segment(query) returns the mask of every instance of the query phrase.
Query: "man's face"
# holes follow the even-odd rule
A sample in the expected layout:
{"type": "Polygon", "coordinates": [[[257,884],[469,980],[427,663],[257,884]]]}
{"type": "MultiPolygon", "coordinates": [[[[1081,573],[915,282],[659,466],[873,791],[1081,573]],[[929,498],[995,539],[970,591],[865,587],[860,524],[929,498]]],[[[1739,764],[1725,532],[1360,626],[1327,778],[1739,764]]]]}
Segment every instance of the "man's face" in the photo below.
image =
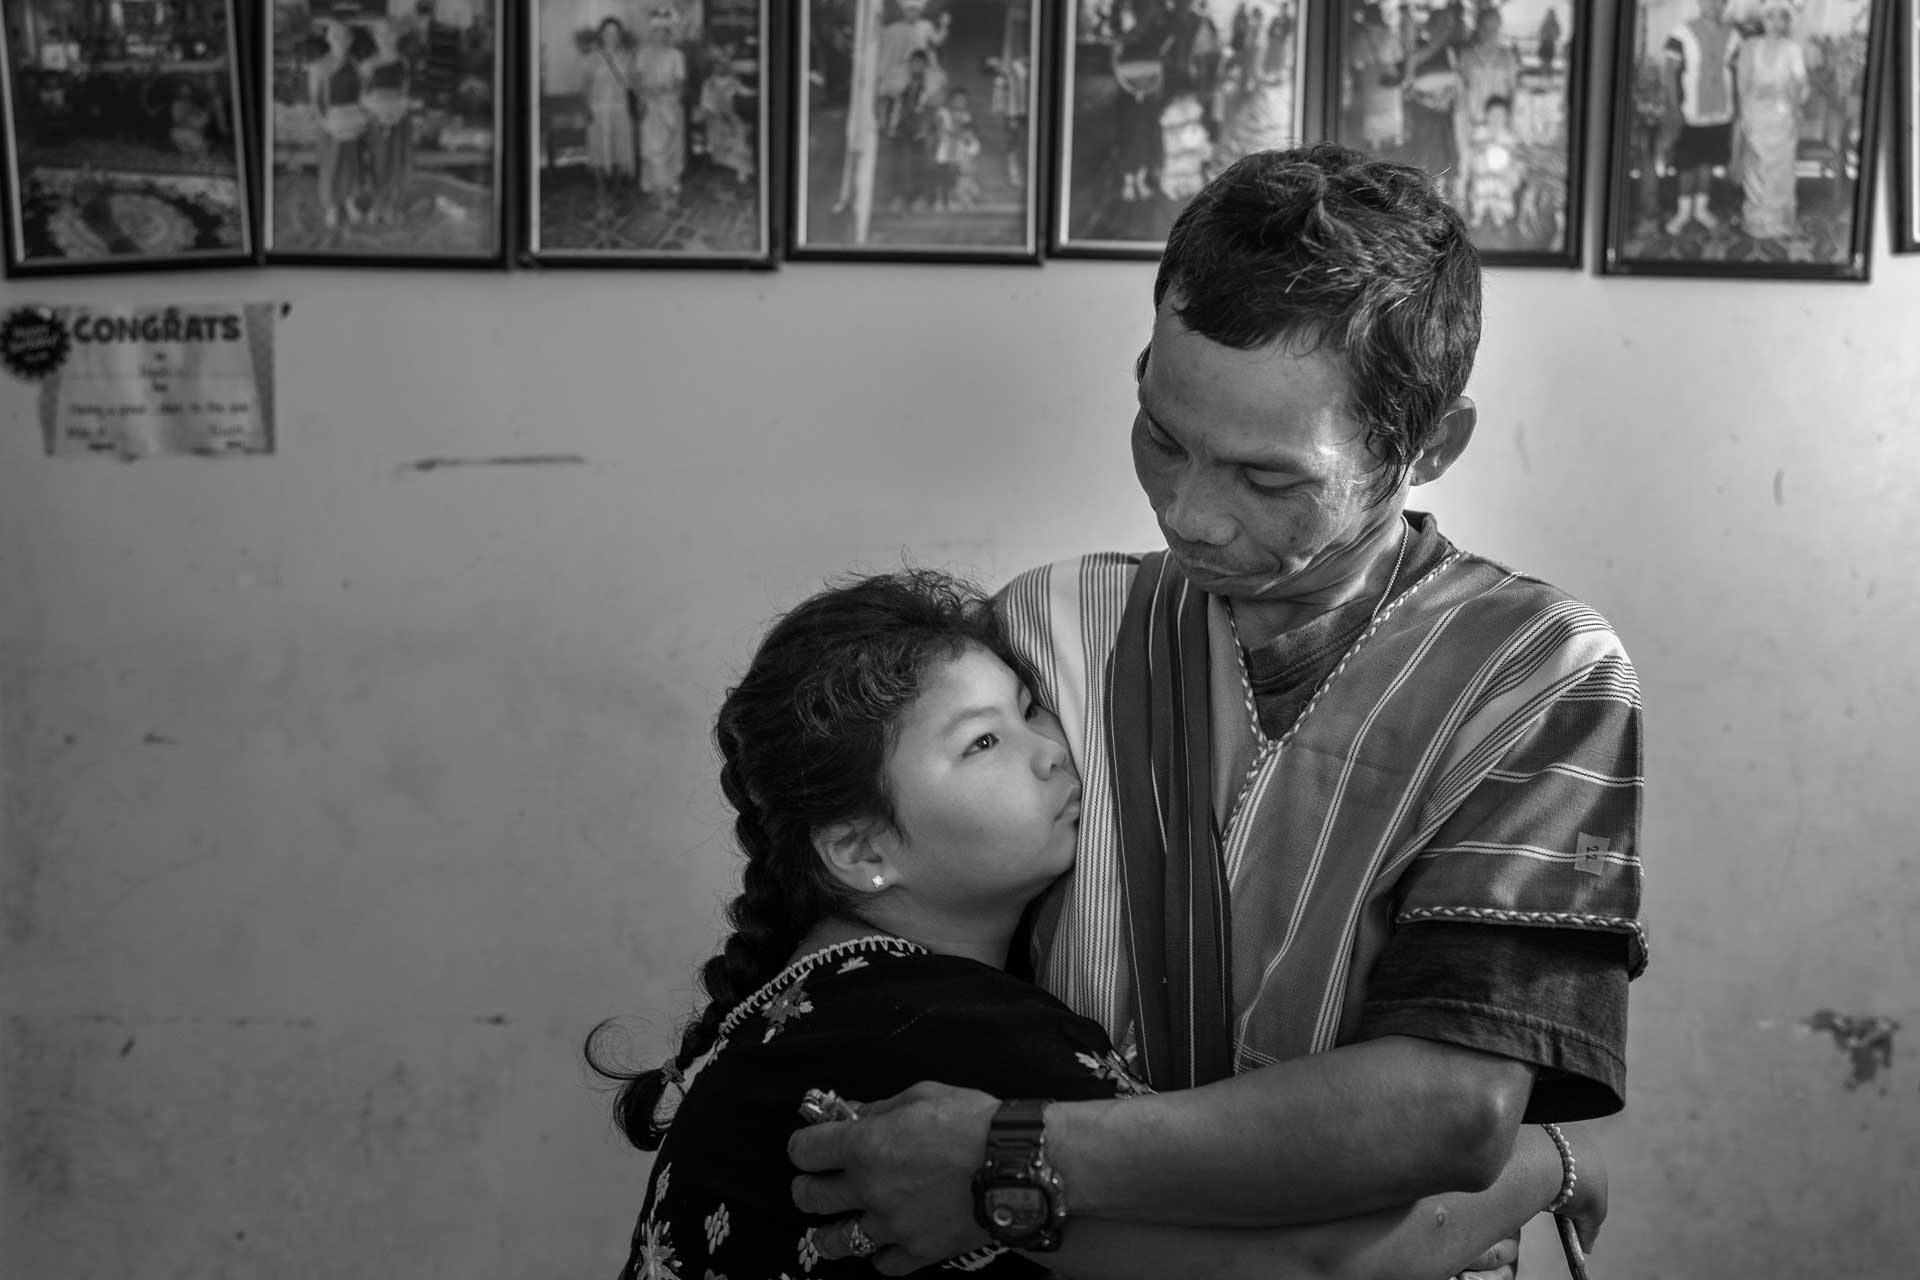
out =
{"type": "Polygon", "coordinates": [[[1720,22],[1726,6],[1725,0],[1698,0],[1698,8],[1703,19],[1710,23],[1720,22]]]}
{"type": "Polygon", "coordinates": [[[1272,346],[1241,352],[1192,333],[1173,313],[1174,296],[1160,308],[1138,389],[1140,405],[1131,434],[1136,475],[1151,504],[1176,564],[1205,591],[1245,602],[1309,602],[1365,570],[1382,529],[1398,519],[1406,487],[1377,502],[1377,463],[1348,404],[1347,375],[1337,353],[1272,346]]]}

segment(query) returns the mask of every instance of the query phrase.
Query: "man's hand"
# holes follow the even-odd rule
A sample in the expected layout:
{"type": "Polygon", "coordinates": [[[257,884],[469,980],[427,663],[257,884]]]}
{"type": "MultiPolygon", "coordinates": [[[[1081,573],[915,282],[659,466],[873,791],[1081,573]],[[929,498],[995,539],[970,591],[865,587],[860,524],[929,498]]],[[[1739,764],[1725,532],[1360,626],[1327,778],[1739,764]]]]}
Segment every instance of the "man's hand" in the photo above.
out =
{"type": "MultiPolygon", "coordinates": [[[[986,1093],[923,1082],[890,1099],[860,1106],[858,1120],[817,1125],[797,1130],[788,1143],[788,1156],[803,1173],[793,1180],[793,1203],[806,1214],[853,1215],[865,1236],[880,1246],[871,1261],[882,1274],[901,1275],[987,1245],[990,1238],[973,1220],[971,1177],[984,1158],[988,1128],[999,1101],[986,1093]]],[[[826,1256],[845,1256],[850,1230],[824,1229],[815,1237],[826,1256]]]]}

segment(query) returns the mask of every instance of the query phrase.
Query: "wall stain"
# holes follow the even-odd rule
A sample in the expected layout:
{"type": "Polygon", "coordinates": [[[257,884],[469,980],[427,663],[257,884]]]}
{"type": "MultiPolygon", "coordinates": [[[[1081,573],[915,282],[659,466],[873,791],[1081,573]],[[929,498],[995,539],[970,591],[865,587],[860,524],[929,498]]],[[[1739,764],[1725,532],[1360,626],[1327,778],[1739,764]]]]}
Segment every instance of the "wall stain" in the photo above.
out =
{"type": "Polygon", "coordinates": [[[1784,485],[1785,475],[1784,470],[1776,470],[1773,479],[1773,499],[1776,505],[1783,507],[1785,502],[1784,493],[1784,485]]]}
{"type": "Polygon", "coordinates": [[[1850,1057],[1851,1073],[1845,1088],[1852,1090],[1874,1081],[1882,1070],[1891,1068],[1894,1038],[1901,1024],[1894,1019],[1878,1015],[1848,1015],[1824,1008],[1814,1012],[1804,1024],[1809,1030],[1829,1032],[1836,1046],[1850,1057]]]}
{"type": "Polygon", "coordinates": [[[142,742],[147,745],[178,745],[178,740],[162,734],[149,732],[143,735],[142,742]]]}
{"type": "Polygon", "coordinates": [[[508,1025],[509,1020],[506,1015],[496,1014],[481,1018],[475,1020],[485,1025],[500,1026],[508,1025]]]}
{"type": "Polygon", "coordinates": [[[119,1051],[119,1057],[124,1058],[128,1057],[134,1049],[136,1042],[136,1037],[129,1036],[122,1045],[119,1051]]]}
{"type": "Polygon", "coordinates": [[[467,467],[487,467],[585,465],[586,459],[578,454],[529,454],[525,455],[505,455],[485,457],[431,457],[403,464],[401,470],[424,473],[443,469],[467,467]]]}

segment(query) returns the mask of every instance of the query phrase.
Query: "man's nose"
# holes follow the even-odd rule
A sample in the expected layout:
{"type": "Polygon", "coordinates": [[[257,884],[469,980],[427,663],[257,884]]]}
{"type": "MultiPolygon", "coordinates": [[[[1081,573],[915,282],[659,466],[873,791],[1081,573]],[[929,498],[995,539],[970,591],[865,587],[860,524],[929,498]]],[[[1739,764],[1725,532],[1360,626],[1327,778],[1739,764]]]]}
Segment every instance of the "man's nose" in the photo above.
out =
{"type": "Polygon", "coordinates": [[[1225,546],[1233,539],[1235,528],[1233,520],[1224,510],[1215,486],[1204,476],[1190,472],[1175,481],[1169,501],[1160,516],[1170,531],[1184,541],[1210,546],[1225,546]]]}

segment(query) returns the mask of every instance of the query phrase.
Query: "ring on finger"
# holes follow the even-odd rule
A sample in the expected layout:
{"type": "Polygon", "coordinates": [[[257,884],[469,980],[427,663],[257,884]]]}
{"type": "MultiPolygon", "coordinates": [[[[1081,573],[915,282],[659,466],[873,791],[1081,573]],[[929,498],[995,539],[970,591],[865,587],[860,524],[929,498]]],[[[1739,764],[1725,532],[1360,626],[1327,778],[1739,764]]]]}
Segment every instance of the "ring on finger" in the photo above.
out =
{"type": "Polygon", "coordinates": [[[864,1230],[857,1218],[851,1223],[847,1238],[848,1256],[863,1257],[873,1254],[880,1246],[864,1230]]]}

